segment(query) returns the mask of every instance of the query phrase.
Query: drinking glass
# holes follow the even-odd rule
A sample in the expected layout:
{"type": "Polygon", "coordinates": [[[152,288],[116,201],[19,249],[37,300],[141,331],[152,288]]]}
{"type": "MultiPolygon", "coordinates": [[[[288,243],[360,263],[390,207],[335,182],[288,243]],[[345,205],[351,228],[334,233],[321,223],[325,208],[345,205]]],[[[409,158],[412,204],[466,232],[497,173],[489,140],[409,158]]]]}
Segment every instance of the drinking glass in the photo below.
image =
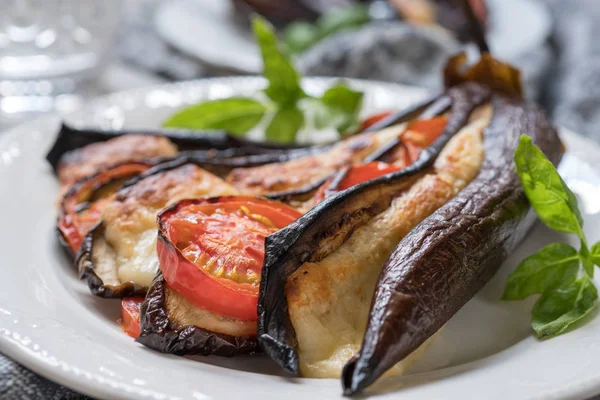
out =
{"type": "Polygon", "coordinates": [[[97,75],[108,61],[119,20],[122,0],[0,0],[0,110],[6,113],[26,111],[34,111],[51,105],[57,96],[76,92],[80,86],[97,75]]]}

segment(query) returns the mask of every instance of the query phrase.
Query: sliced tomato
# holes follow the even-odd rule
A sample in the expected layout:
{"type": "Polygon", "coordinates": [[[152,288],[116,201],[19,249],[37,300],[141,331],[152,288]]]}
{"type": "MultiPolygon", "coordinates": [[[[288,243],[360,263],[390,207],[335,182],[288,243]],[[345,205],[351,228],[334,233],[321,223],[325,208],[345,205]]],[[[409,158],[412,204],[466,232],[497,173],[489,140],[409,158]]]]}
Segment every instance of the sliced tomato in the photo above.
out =
{"type": "Polygon", "coordinates": [[[390,164],[383,162],[372,162],[354,166],[346,169],[343,176],[338,184],[332,187],[333,181],[331,180],[322,185],[317,191],[313,197],[314,201],[319,202],[323,200],[327,197],[340,191],[347,189],[360,183],[365,182],[402,169],[407,165],[401,164],[390,164]]]}
{"type": "Polygon", "coordinates": [[[347,189],[360,183],[368,181],[390,173],[395,172],[403,168],[403,167],[382,162],[373,162],[351,167],[342,179],[337,189],[339,191],[347,189]]]}
{"type": "Polygon", "coordinates": [[[387,117],[393,113],[390,111],[386,111],[376,114],[374,114],[368,117],[361,122],[360,126],[359,131],[362,131],[367,129],[379,122],[387,117]]]}
{"type": "Polygon", "coordinates": [[[101,211],[109,196],[117,190],[123,181],[141,173],[150,168],[150,164],[140,162],[123,164],[103,171],[74,185],[63,198],[58,220],[58,228],[72,252],[76,253],[81,245],[82,239],[99,220],[101,211]]]}
{"type": "Polygon", "coordinates": [[[448,122],[446,117],[437,117],[432,119],[422,120],[416,120],[409,123],[405,132],[400,136],[408,151],[411,162],[416,161],[421,151],[432,144],[443,132],[448,122]]]}
{"type": "Polygon", "coordinates": [[[140,334],[141,329],[140,324],[141,306],[144,300],[145,299],[139,298],[123,298],[121,304],[121,326],[123,331],[128,335],[133,338],[137,338],[140,334]]]}
{"type": "Polygon", "coordinates": [[[184,200],[160,213],[158,217],[159,227],[159,235],[157,246],[160,268],[167,283],[196,306],[223,316],[249,321],[256,320],[259,282],[264,256],[264,243],[265,237],[298,219],[302,215],[298,211],[282,203],[246,196],[229,196],[210,199],[184,200]]]}

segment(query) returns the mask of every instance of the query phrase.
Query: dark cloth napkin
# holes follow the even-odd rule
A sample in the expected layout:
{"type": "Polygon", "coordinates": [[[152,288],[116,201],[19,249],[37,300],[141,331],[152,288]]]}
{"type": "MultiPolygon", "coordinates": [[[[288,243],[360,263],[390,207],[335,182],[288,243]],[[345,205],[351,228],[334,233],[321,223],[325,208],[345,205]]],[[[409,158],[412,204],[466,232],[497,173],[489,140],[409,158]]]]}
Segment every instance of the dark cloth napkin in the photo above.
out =
{"type": "Polygon", "coordinates": [[[0,355],[0,399],[7,400],[83,400],[87,400],[92,398],[81,395],[46,379],[36,374],[31,371],[7,358],[0,355]]]}
{"type": "MultiPolygon", "coordinates": [[[[599,0],[545,0],[555,16],[555,29],[550,43],[519,61],[528,81],[552,114],[556,122],[575,131],[600,141],[600,39],[600,13],[599,0]]],[[[370,74],[377,73],[379,78],[399,82],[415,82],[427,87],[436,87],[439,83],[437,64],[443,56],[455,50],[455,45],[431,32],[421,33],[407,32],[405,26],[389,29],[381,27],[369,27],[362,36],[354,36],[351,45],[344,36],[332,39],[336,45],[346,46],[347,52],[330,53],[320,46],[300,60],[304,72],[334,75],[342,69],[346,75],[369,78],[370,74]],[[395,50],[401,40],[413,40],[421,45],[413,48],[413,53],[399,55],[395,50]],[[356,57],[361,57],[361,50],[373,52],[370,63],[356,63],[356,57]],[[379,49],[368,48],[378,34],[383,47],[379,49]],[[380,69],[382,64],[402,61],[397,68],[380,69]]],[[[172,80],[191,79],[214,73],[193,59],[177,51],[163,41],[153,29],[151,22],[157,0],[143,0],[144,5],[127,8],[118,51],[121,60],[172,80]]],[[[56,400],[60,399],[75,400],[90,399],[35,374],[22,366],[0,355],[0,399],[7,400],[37,399],[56,400]]]]}

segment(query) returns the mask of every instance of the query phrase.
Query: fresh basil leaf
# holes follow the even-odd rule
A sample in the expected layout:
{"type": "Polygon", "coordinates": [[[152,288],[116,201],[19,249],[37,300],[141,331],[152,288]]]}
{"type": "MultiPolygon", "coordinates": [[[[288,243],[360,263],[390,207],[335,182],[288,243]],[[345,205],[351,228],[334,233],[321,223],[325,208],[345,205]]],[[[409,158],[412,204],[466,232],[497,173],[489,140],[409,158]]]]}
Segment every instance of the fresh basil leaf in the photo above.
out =
{"type": "Polygon", "coordinates": [[[600,267],[600,242],[599,242],[592,246],[590,253],[591,257],[592,260],[595,265],[600,267]]]}
{"type": "Polygon", "coordinates": [[[284,42],[292,53],[299,53],[311,47],[322,38],[319,29],[307,22],[294,22],[287,25],[284,31],[284,42]]]}
{"type": "Polygon", "coordinates": [[[580,266],[580,261],[577,250],[565,243],[554,243],[545,247],[533,255],[525,259],[508,278],[503,297],[504,300],[520,300],[534,294],[540,294],[548,290],[575,280],[580,266]]]}
{"type": "Polygon", "coordinates": [[[295,22],[288,25],[284,32],[284,40],[290,50],[295,53],[301,52],[306,50],[321,40],[328,36],[341,31],[356,28],[369,22],[370,18],[368,6],[361,4],[353,4],[343,7],[335,7],[320,17],[314,25],[306,22],[295,22]]]}
{"type": "Polygon", "coordinates": [[[266,130],[266,138],[270,141],[280,143],[293,143],[298,131],[302,126],[304,121],[304,114],[295,106],[282,107],[277,111],[266,130]]]}
{"type": "Polygon", "coordinates": [[[588,249],[586,241],[582,239],[581,243],[581,247],[579,253],[583,266],[584,270],[590,278],[594,276],[594,263],[590,249],[588,249]]]}
{"type": "Polygon", "coordinates": [[[338,108],[347,113],[357,116],[362,106],[363,94],[362,92],[352,90],[349,87],[342,83],[338,83],[325,91],[321,98],[321,101],[328,106],[338,108]]]}
{"type": "Polygon", "coordinates": [[[598,295],[597,291],[593,283],[587,275],[584,275],[576,280],[560,286],[550,291],[545,292],[538,300],[533,308],[532,315],[532,326],[539,339],[555,336],[564,332],[569,326],[585,317],[595,306],[597,301],[598,295]]]}
{"type": "Polygon", "coordinates": [[[549,227],[557,231],[576,234],[581,238],[584,238],[582,229],[583,221],[577,203],[577,199],[562,179],[551,162],[546,157],[532,142],[530,137],[523,135],[514,156],[516,169],[527,197],[541,220],[549,227]]]}
{"type": "Polygon", "coordinates": [[[340,83],[328,89],[314,105],[314,110],[315,124],[318,129],[323,129],[329,127],[333,127],[342,135],[351,131],[358,126],[358,116],[362,105],[363,93],[351,89],[342,83],[340,83]]]}
{"type": "Polygon", "coordinates": [[[370,21],[369,9],[367,5],[363,4],[353,4],[347,6],[334,8],[330,11],[322,15],[317,22],[322,37],[344,30],[358,27],[367,23],[370,21]]]}
{"type": "Polygon", "coordinates": [[[234,97],[229,98],[205,102],[193,105],[182,110],[176,113],[163,123],[164,127],[195,129],[223,129],[235,135],[242,135],[255,126],[264,116],[266,109],[265,105],[256,100],[249,98],[234,97]]]}
{"type": "Polygon", "coordinates": [[[358,126],[356,119],[351,116],[350,114],[346,113],[339,109],[327,106],[320,102],[320,105],[315,108],[314,119],[315,117],[315,127],[318,129],[334,128],[342,135],[347,132],[358,126]]]}
{"type": "Polygon", "coordinates": [[[278,45],[276,34],[272,25],[263,18],[258,16],[253,18],[252,24],[254,33],[260,48],[263,60],[263,74],[270,84],[264,91],[273,101],[279,104],[284,105],[293,103],[297,100],[305,95],[300,86],[300,76],[292,64],[288,56],[278,45]]]}

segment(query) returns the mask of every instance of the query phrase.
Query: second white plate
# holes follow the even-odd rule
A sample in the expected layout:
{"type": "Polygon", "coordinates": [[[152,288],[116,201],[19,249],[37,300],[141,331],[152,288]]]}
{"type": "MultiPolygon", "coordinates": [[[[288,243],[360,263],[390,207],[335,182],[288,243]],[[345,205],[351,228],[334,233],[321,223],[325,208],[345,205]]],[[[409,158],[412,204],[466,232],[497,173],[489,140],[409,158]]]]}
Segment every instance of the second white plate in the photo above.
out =
{"type": "MultiPolygon", "coordinates": [[[[180,50],[212,66],[250,74],[261,73],[262,62],[252,34],[249,29],[242,26],[234,20],[232,8],[229,0],[173,0],[162,2],[157,11],[154,22],[158,32],[165,40],[180,50]]],[[[552,25],[552,18],[546,7],[537,0],[487,0],[490,10],[489,28],[487,35],[490,46],[496,57],[507,60],[517,60],[521,56],[541,46],[550,36],[552,25]]]]}

